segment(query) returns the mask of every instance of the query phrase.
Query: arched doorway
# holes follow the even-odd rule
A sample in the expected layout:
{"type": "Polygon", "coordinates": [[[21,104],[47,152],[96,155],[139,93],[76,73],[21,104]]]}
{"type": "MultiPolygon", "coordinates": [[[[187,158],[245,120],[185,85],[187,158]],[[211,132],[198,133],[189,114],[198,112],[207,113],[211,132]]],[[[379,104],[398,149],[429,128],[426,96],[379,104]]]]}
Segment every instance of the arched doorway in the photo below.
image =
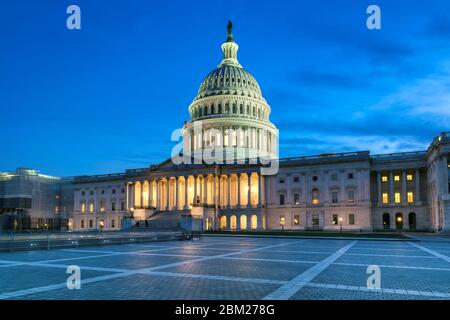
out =
{"type": "Polygon", "coordinates": [[[237,223],[236,216],[234,215],[232,215],[230,219],[230,230],[236,230],[236,221],[237,223]]]}
{"type": "Polygon", "coordinates": [[[409,225],[409,229],[411,230],[415,230],[416,228],[416,214],[414,212],[410,212],[408,216],[409,225]]]}
{"type": "Polygon", "coordinates": [[[396,213],[395,217],[396,227],[397,230],[402,230],[403,228],[403,214],[401,213],[396,213]]]}
{"type": "Polygon", "coordinates": [[[251,218],[251,230],[256,230],[257,228],[257,221],[258,219],[256,215],[252,215],[251,218]]]}
{"type": "Polygon", "coordinates": [[[213,221],[211,217],[208,217],[206,220],[206,226],[205,226],[207,231],[211,231],[213,228],[213,221]]]}
{"type": "Polygon", "coordinates": [[[225,216],[221,216],[220,219],[220,229],[222,230],[226,230],[227,226],[227,217],[225,216]]]}
{"type": "Polygon", "coordinates": [[[240,229],[242,230],[246,230],[247,228],[247,216],[245,215],[241,215],[240,220],[240,229]]]}
{"type": "Polygon", "coordinates": [[[383,229],[388,230],[390,229],[390,214],[388,213],[384,213],[383,216],[383,229]]]}

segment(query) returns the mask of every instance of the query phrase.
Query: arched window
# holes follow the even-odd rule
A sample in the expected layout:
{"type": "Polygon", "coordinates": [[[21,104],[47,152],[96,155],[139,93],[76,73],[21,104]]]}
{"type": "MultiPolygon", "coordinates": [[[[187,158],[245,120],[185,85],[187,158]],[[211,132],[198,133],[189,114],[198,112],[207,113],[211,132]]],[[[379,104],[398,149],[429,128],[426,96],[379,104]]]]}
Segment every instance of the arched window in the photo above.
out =
{"type": "Polygon", "coordinates": [[[240,220],[240,229],[242,230],[246,230],[247,228],[247,216],[245,215],[241,215],[240,220]]]}
{"type": "Polygon", "coordinates": [[[236,230],[236,224],[237,220],[235,215],[232,215],[230,219],[230,230],[236,230]]]}
{"type": "Polygon", "coordinates": [[[315,189],[312,189],[312,204],[318,204],[320,203],[319,194],[319,190],[317,188],[313,188],[315,189]]]}
{"type": "Polygon", "coordinates": [[[251,218],[251,228],[252,230],[256,230],[257,228],[257,223],[258,219],[256,215],[252,215],[251,218]]]}
{"type": "Polygon", "coordinates": [[[382,221],[383,219],[383,229],[389,230],[390,228],[390,214],[388,213],[384,213],[383,216],[382,221]]]}
{"type": "Polygon", "coordinates": [[[396,225],[396,229],[401,230],[403,229],[403,214],[401,213],[396,213],[395,218],[396,225]]]}
{"type": "Polygon", "coordinates": [[[227,217],[225,216],[221,216],[220,219],[220,229],[222,230],[226,230],[227,226],[227,217]]]}
{"type": "Polygon", "coordinates": [[[414,212],[410,212],[408,216],[409,225],[409,229],[414,230],[416,229],[416,214],[414,212]]]}
{"type": "Polygon", "coordinates": [[[218,113],[221,114],[222,112],[222,107],[220,103],[218,106],[218,113]]]}

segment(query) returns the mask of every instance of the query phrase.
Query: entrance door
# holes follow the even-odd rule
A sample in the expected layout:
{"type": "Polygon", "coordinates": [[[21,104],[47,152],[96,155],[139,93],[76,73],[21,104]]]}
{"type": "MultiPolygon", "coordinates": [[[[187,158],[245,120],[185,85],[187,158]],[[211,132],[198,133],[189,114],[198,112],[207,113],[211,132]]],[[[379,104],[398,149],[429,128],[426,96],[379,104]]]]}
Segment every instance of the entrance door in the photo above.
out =
{"type": "Polygon", "coordinates": [[[415,230],[416,228],[416,214],[414,212],[410,212],[408,216],[409,224],[409,229],[411,230],[415,230]]]}
{"type": "Polygon", "coordinates": [[[384,213],[383,216],[383,229],[388,230],[390,229],[390,214],[388,213],[384,213]]]}
{"type": "Polygon", "coordinates": [[[402,230],[403,228],[403,214],[401,213],[397,213],[395,216],[396,225],[396,229],[398,230],[402,230]]]}

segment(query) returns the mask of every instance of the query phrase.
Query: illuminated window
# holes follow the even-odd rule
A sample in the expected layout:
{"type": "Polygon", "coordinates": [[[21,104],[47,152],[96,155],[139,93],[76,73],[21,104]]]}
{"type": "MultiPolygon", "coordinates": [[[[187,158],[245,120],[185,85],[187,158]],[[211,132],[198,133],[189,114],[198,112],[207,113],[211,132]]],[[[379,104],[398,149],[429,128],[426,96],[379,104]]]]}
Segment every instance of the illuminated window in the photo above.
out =
{"type": "Polygon", "coordinates": [[[400,176],[399,175],[395,175],[394,177],[394,181],[400,181],[400,176]]]}
{"type": "Polygon", "coordinates": [[[407,180],[408,181],[412,181],[413,179],[413,175],[411,174],[409,174],[406,176],[407,180]]]}
{"type": "Polygon", "coordinates": [[[315,188],[312,191],[312,204],[319,204],[319,190],[315,188]]]}
{"type": "Polygon", "coordinates": [[[337,214],[333,214],[332,217],[332,223],[333,225],[337,225],[338,223],[338,216],[337,214]]]}
{"type": "Polygon", "coordinates": [[[355,191],[351,190],[349,191],[348,192],[348,201],[350,202],[354,202],[355,198],[354,200],[354,192],[355,191]]]}
{"type": "Polygon", "coordinates": [[[300,197],[299,193],[294,193],[294,204],[296,205],[300,204],[300,197]]]}
{"type": "Polygon", "coordinates": [[[83,201],[81,204],[81,212],[85,213],[86,211],[86,205],[83,201]]]}
{"type": "Polygon", "coordinates": [[[382,196],[382,202],[383,204],[387,204],[389,202],[388,193],[383,193],[382,196]]]}
{"type": "Polygon", "coordinates": [[[105,210],[104,205],[104,201],[102,201],[104,200],[100,201],[100,212],[104,212],[105,210]]]}
{"type": "Polygon", "coordinates": [[[413,203],[414,201],[414,197],[413,192],[408,192],[407,195],[407,199],[408,203],[413,203]]]}
{"type": "Polygon", "coordinates": [[[386,176],[382,176],[382,182],[387,182],[388,181],[388,177],[386,176]]]}
{"type": "Polygon", "coordinates": [[[400,203],[401,201],[401,197],[400,193],[396,192],[394,196],[395,196],[395,203],[400,203]]]}
{"type": "Polygon", "coordinates": [[[91,202],[89,204],[89,212],[92,212],[90,213],[94,212],[94,204],[95,203],[91,202]]]}

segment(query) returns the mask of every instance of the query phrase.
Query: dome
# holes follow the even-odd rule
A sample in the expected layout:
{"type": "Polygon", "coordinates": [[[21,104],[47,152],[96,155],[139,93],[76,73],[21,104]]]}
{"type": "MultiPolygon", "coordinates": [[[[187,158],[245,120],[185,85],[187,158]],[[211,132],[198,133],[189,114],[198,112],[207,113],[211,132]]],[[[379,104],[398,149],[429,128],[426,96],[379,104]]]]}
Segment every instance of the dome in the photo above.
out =
{"type": "Polygon", "coordinates": [[[214,95],[233,95],[246,96],[256,98],[262,97],[262,93],[258,84],[254,77],[246,70],[239,66],[226,64],[220,66],[208,74],[203,81],[201,85],[195,100],[214,95]]]}

